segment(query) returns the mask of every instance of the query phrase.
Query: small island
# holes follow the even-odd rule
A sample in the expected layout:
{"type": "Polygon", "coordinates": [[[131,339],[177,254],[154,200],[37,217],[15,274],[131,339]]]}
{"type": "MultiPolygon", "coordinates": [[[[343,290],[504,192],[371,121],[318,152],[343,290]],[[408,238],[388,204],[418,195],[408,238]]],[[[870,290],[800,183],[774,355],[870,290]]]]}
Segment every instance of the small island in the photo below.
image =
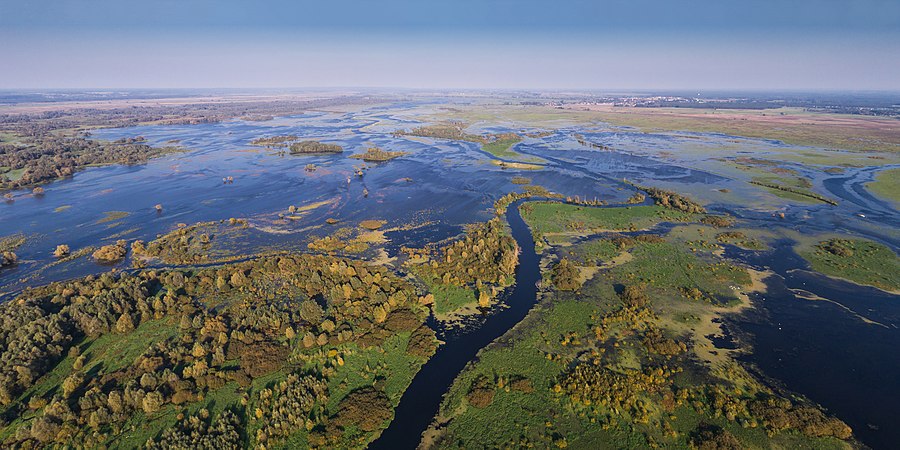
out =
{"type": "Polygon", "coordinates": [[[339,145],[322,143],[312,140],[306,140],[304,141],[296,142],[290,145],[290,154],[312,154],[335,153],[342,153],[344,148],[339,145]]]}
{"type": "Polygon", "coordinates": [[[299,139],[299,137],[295,135],[282,135],[278,136],[270,136],[257,138],[251,141],[250,145],[270,147],[281,147],[286,146],[290,143],[299,139]]]}
{"type": "Polygon", "coordinates": [[[360,159],[369,162],[381,162],[391,160],[407,154],[407,152],[399,151],[387,151],[377,147],[369,147],[365,153],[351,155],[351,158],[360,159]]]}

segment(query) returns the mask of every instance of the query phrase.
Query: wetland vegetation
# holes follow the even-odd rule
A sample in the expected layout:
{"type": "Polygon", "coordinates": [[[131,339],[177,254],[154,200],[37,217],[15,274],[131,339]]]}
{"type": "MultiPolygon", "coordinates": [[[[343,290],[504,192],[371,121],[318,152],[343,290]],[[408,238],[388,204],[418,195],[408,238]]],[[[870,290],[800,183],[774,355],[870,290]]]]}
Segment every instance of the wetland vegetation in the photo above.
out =
{"type": "Polygon", "coordinates": [[[423,325],[427,310],[415,287],[380,267],[350,260],[321,256],[296,255],[260,258],[240,263],[196,269],[149,271],[92,276],[32,289],[1,305],[0,397],[3,446],[15,448],[50,445],[82,446],[153,447],[179,442],[192,448],[197,445],[359,447],[375,437],[392,415],[393,406],[415,372],[437,347],[433,332],[423,325]]]}
{"type": "Polygon", "coordinates": [[[388,161],[405,155],[408,153],[401,151],[388,151],[375,146],[367,148],[366,152],[352,155],[351,158],[354,158],[369,162],[381,162],[388,161]]]}
{"type": "MultiPolygon", "coordinates": [[[[853,349],[867,364],[836,363],[838,344],[809,337],[822,329],[848,343],[877,326],[878,340],[896,346],[897,302],[891,302],[900,288],[893,203],[897,139],[891,130],[864,131],[886,119],[840,117],[783,109],[762,112],[598,107],[578,96],[447,99],[412,93],[308,100],[224,101],[102,106],[0,105],[0,190],[9,190],[0,217],[0,400],[0,447],[16,448],[407,448],[378,438],[411,415],[435,421],[421,443],[438,448],[530,447],[539,448],[845,448],[896,441],[891,408],[868,406],[881,398],[892,399],[892,360],[861,346],[853,349]],[[871,393],[845,383],[832,393],[795,379],[768,378],[788,360],[873,380],[871,393]],[[809,323],[803,333],[780,332],[787,323],[809,323]],[[800,142],[839,148],[830,150],[790,145],[800,142]],[[771,328],[774,342],[754,340],[771,328]],[[864,405],[867,414],[857,414],[845,404],[864,405]]],[[[400,430],[418,441],[424,425],[400,430]]]]}
{"type": "Polygon", "coordinates": [[[831,238],[819,242],[811,246],[801,244],[799,252],[810,264],[812,269],[826,275],[847,279],[856,283],[873,286],[889,291],[900,292],[900,258],[894,251],[882,244],[868,240],[860,239],[831,238]]]}
{"type": "MultiPolygon", "coordinates": [[[[92,166],[115,164],[131,165],[144,163],[153,158],[184,150],[170,147],[156,148],[145,144],[142,139],[122,139],[111,142],[102,142],[75,135],[60,136],[52,135],[40,135],[21,139],[13,143],[0,143],[0,190],[20,188],[34,185],[70,176],[79,171],[92,166]]],[[[36,188],[35,194],[43,194],[43,188],[36,188]]]]}
{"type": "MultiPolygon", "coordinates": [[[[776,445],[845,448],[851,429],[806,400],[783,396],[744,370],[728,350],[714,350],[705,334],[715,329],[715,315],[745,306],[739,290],[751,288],[751,276],[742,268],[734,266],[707,252],[695,254],[685,244],[661,235],[639,235],[634,238],[614,235],[589,239],[572,246],[544,248],[545,259],[559,253],[560,259],[545,275],[540,304],[519,325],[480,353],[455,381],[443,401],[436,426],[428,435],[437,448],[501,447],[572,448],[735,448],[776,445]],[[578,280],[579,266],[590,267],[609,259],[621,261],[598,271],[582,285],[578,280]]],[[[647,214],[641,209],[620,207],[630,221],[645,220],[647,214]]],[[[528,219],[531,226],[551,220],[541,215],[528,219]]],[[[568,219],[560,215],[554,229],[563,229],[568,219]]]]}

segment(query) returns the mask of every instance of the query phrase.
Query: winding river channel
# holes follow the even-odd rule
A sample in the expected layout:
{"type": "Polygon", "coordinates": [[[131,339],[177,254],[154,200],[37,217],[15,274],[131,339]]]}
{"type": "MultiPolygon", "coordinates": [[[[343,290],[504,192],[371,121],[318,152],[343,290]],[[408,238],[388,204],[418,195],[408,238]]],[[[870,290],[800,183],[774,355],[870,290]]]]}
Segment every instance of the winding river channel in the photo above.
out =
{"type": "Polygon", "coordinates": [[[379,438],[370,445],[370,449],[413,449],[418,445],[423,433],[437,413],[444,393],[448,391],[455,378],[476,355],[478,351],[496,339],[525,318],[537,299],[537,284],[540,280],[539,258],[534,249],[534,242],[529,228],[519,213],[520,199],[507,207],[506,216],[514,238],[520,250],[519,263],[515,272],[515,283],[506,299],[507,307],[488,316],[480,327],[464,329],[447,341],[421,369],[405,392],[395,412],[395,418],[379,438]]]}

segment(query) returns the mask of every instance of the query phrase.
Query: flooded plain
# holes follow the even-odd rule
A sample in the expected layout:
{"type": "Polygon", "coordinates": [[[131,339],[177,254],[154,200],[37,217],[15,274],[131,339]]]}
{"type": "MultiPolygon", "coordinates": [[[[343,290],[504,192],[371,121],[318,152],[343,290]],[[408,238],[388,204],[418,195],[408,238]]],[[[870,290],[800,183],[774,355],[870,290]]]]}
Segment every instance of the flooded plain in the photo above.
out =
{"type": "MultiPolygon", "coordinates": [[[[727,161],[745,154],[759,157],[816,151],[773,141],[703,133],[645,133],[628,129],[596,126],[558,128],[541,138],[527,138],[511,149],[524,157],[541,158],[540,170],[514,170],[490,163],[496,158],[473,143],[394,136],[393,131],[418,127],[409,103],[345,113],[315,112],[261,122],[237,120],[214,124],[136,127],[95,130],[92,137],[107,140],[143,136],[151,146],[180,145],[185,151],[140,165],[91,168],[46,186],[44,197],[17,191],[15,201],[0,204],[0,237],[21,233],[27,242],[16,250],[21,262],[0,272],[0,295],[7,297],[26,287],[110,270],[87,257],[56,265],[52,252],[59,243],[75,249],[112,243],[119,239],[150,241],[184,224],[242,218],[250,225],[238,238],[225,239],[220,250],[236,256],[269,251],[307,251],[308,242],[368,219],[383,220],[387,241],[374,246],[361,257],[397,256],[403,246],[416,247],[457,236],[465,224],[491,219],[494,200],[518,188],[512,177],[528,177],[532,183],[565,195],[619,202],[634,193],[626,181],[667,188],[701,200],[710,211],[732,214],[744,229],[783,230],[798,236],[837,231],[878,241],[896,251],[900,245],[900,213],[864,189],[877,170],[898,165],[850,168],[834,174],[806,164],[786,162],[778,166],[809,178],[814,189],[838,201],[838,206],[784,199],[751,183],[727,161]],[[249,144],[256,138],[289,134],[344,146],[343,154],[300,156],[249,144]],[[385,163],[366,163],[348,156],[365,151],[369,145],[408,154],[385,163]],[[606,149],[599,150],[578,143],[575,134],[606,149]],[[292,204],[302,212],[285,217],[292,204]],[[355,171],[365,165],[362,178],[355,171]]],[[[803,394],[847,422],[864,443],[881,449],[899,441],[900,361],[894,349],[900,348],[900,296],[811,273],[788,240],[780,239],[766,251],[727,250],[726,257],[755,268],[774,271],[767,293],[755,295],[753,309],[727,322],[740,344],[753,346],[743,359],[773,384],[803,394]]],[[[536,257],[526,249],[522,256],[513,295],[504,296],[510,306],[471,330],[447,334],[448,344],[424,367],[397,410],[397,420],[379,442],[393,444],[398,424],[424,430],[452,378],[481,347],[516,324],[535,301],[536,257]],[[440,372],[442,383],[426,383],[422,378],[440,372]]],[[[517,213],[507,214],[514,237],[522,248],[528,248],[528,229],[517,213]]],[[[531,132],[535,129],[495,127],[491,131],[531,132]]],[[[131,267],[128,258],[115,268],[131,267]]]]}

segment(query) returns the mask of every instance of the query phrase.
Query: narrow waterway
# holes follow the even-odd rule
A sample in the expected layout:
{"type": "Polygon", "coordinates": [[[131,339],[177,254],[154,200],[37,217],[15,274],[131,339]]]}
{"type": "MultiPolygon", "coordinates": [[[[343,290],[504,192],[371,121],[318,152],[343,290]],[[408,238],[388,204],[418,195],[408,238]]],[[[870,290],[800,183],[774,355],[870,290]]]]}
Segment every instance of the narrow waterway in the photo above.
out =
{"type": "Polygon", "coordinates": [[[506,215],[512,234],[520,249],[519,262],[515,274],[515,284],[506,300],[508,307],[490,315],[480,327],[463,331],[447,341],[420,370],[403,396],[395,412],[395,418],[379,438],[370,445],[369,449],[415,449],[420,441],[423,433],[436,415],[444,393],[448,391],[454,379],[476,355],[478,351],[502,335],[525,317],[537,300],[537,284],[540,279],[539,258],[535,252],[531,232],[519,213],[518,206],[522,201],[516,201],[507,208],[506,215]]]}

